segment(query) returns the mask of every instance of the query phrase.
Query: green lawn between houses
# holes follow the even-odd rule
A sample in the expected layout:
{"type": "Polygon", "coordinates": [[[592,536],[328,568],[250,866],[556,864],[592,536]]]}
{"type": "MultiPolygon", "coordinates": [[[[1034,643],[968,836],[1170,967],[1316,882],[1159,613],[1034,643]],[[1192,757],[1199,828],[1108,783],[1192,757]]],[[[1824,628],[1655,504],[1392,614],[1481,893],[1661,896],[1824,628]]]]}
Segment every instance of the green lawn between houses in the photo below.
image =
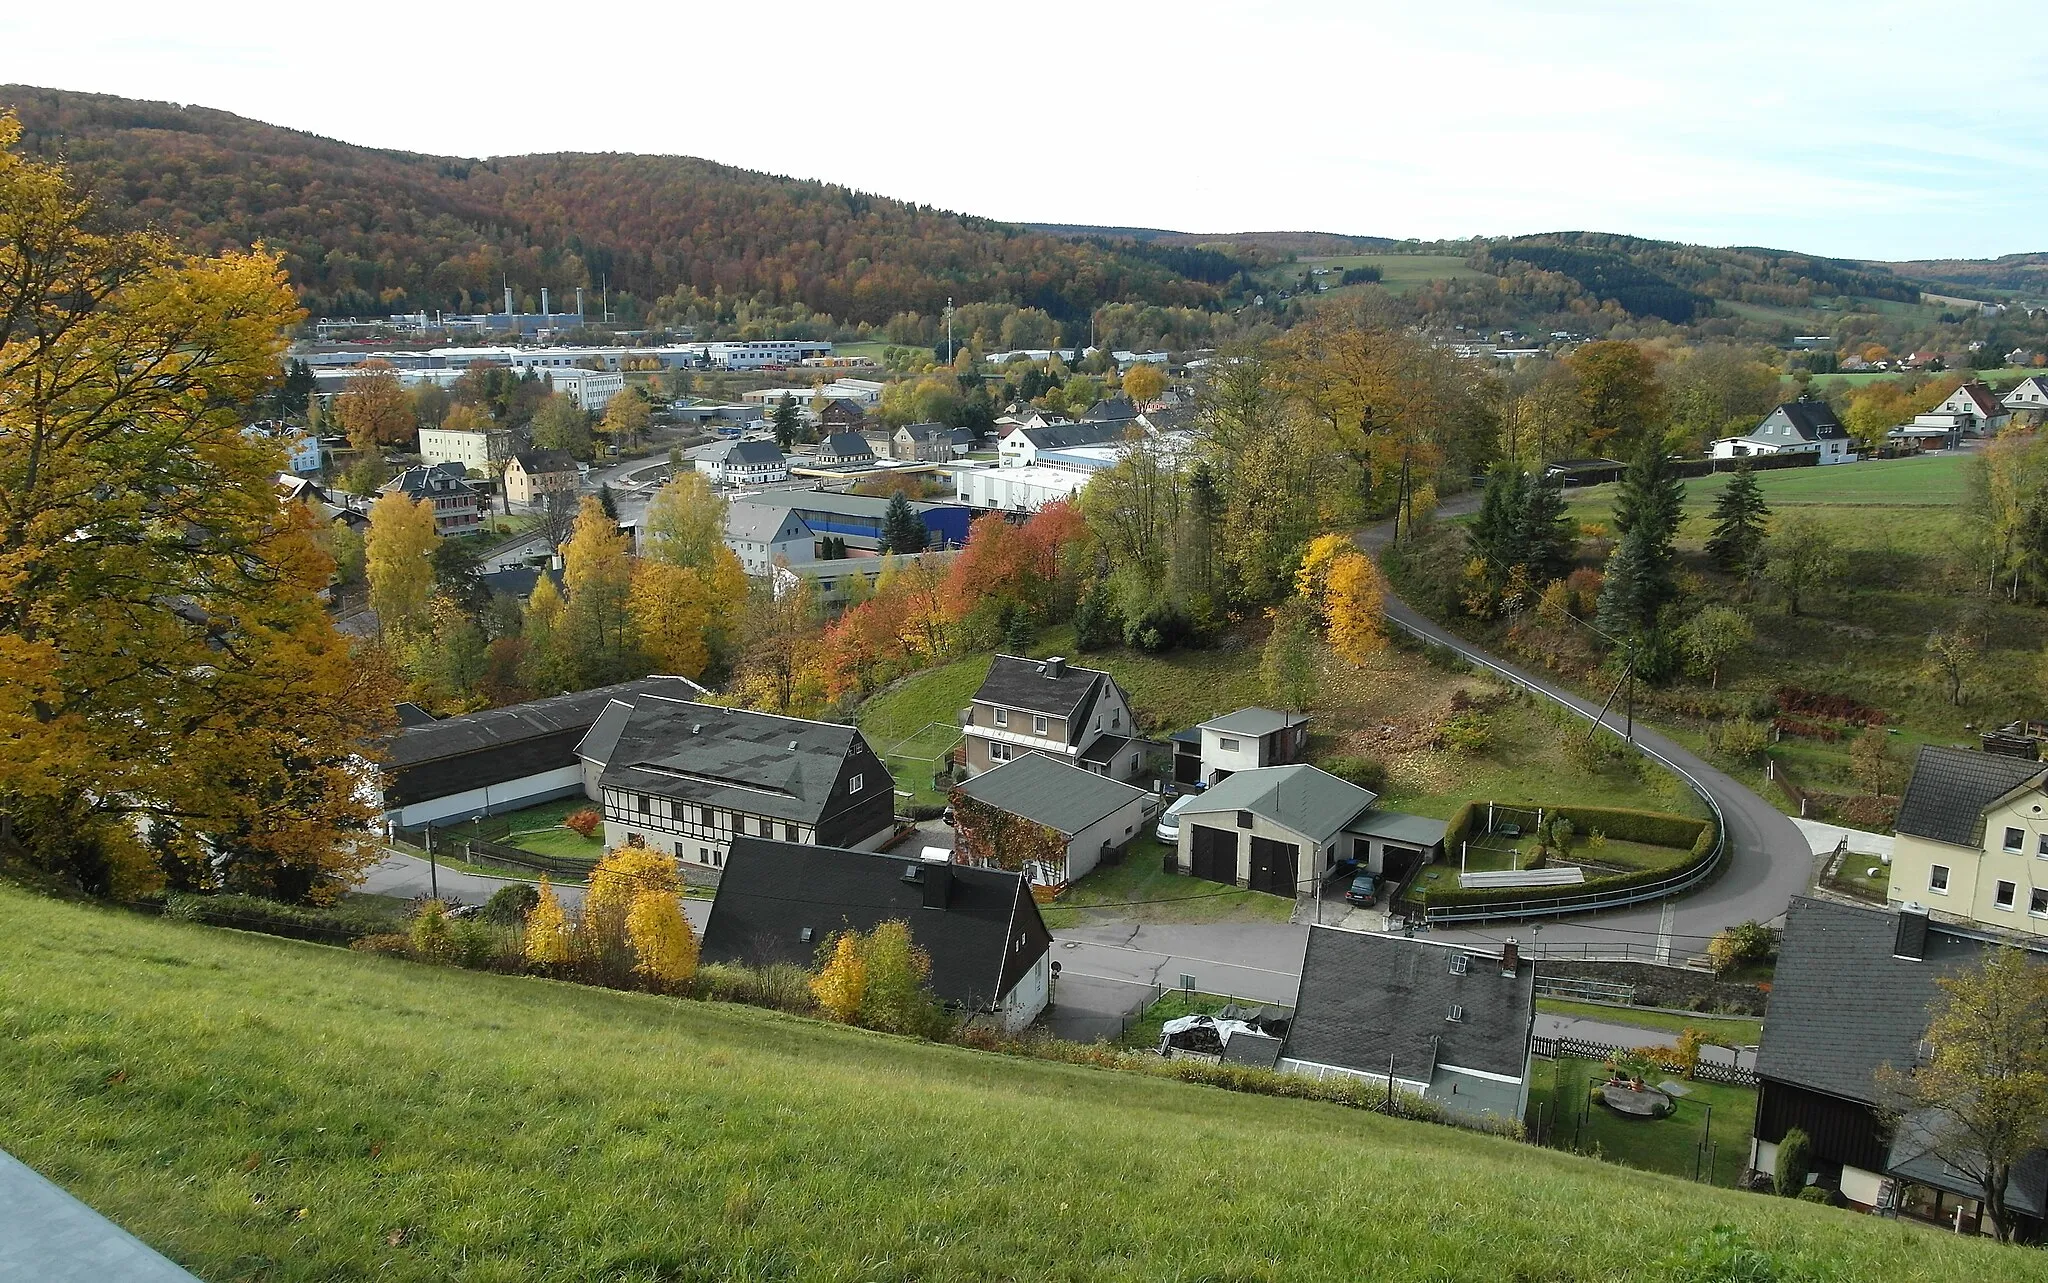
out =
{"type": "Polygon", "coordinates": [[[1134,839],[1120,863],[1101,865],[1069,886],[1057,900],[1041,909],[1047,925],[1056,931],[1108,919],[1157,923],[1203,923],[1230,920],[1288,921],[1294,902],[1285,897],[1227,887],[1164,871],[1163,862],[1167,847],[1152,836],[1134,839]]]}
{"type": "Polygon", "coordinates": [[[1528,1124],[1534,1136],[1540,1115],[1545,1142],[1549,1147],[1598,1156],[1609,1162],[1689,1180],[1709,1180],[1717,1186],[1733,1187],[1746,1165],[1757,1092],[1753,1089],[1695,1082],[1680,1083],[1688,1093],[1678,1099],[1674,1114],[1655,1120],[1624,1117],[1589,1099],[1591,1085],[1606,1078],[1602,1065],[1596,1062],[1568,1058],[1536,1061],[1529,1102],[1528,1124]]]}
{"type": "Polygon", "coordinates": [[[207,1280],[370,1279],[470,1282],[716,1279],[892,1280],[1447,1279],[1638,1280],[1723,1277],[1679,1264],[1734,1225],[1767,1256],[1773,1279],[2048,1278],[2048,1258],[1807,1205],[1702,1188],[1498,1139],[1342,1109],[919,1043],[764,1012],[452,970],[44,900],[1,887],[0,1134],[7,1149],[207,1280]]]}

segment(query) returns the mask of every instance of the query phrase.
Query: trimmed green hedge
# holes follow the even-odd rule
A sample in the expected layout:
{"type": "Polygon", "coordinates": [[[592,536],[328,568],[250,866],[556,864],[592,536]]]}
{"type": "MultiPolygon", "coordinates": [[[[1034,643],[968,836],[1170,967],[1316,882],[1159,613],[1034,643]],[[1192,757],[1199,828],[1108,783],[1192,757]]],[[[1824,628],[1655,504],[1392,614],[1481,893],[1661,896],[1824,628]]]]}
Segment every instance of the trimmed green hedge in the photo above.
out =
{"type": "Polygon", "coordinates": [[[161,912],[164,917],[312,941],[344,944],[363,936],[391,932],[400,921],[385,905],[366,906],[346,901],[334,906],[293,905],[248,895],[230,893],[207,895],[172,893],[164,898],[161,912]]]}
{"type": "MultiPolygon", "coordinates": [[[[1592,892],[1617,892],[1650,885],[1697,869],[1714,851],[1719,831],[1713,821],[1673,814],[1620,808],[1562,807],[1545,809],[1546,818],[1555,815],[1567,817],[1581,836],[1597,828],[1610,838],[1687,850],[1689,858],[1677,867],[1637,871],[1589,879],[1581,884],[1557,888],[1500,887],[1496,888],[1452,888],[1431,891],[1426,902],[1431,907],[1468,907],[1576,896],[1592,892]]],[[[1471,820],[1466,813],[1483,803],[1470,803],[1454,822],[1471,820]]],[[[1449,829],[1446,835],[1446,855],[1455,850],[1449,829]]]]}

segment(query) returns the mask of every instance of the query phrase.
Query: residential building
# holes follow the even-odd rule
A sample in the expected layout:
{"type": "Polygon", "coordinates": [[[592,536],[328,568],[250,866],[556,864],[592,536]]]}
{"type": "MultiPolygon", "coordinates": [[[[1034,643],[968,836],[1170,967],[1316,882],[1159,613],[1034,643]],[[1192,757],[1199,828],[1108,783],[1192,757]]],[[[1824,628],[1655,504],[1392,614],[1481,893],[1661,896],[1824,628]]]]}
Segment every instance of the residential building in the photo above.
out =
{"type": "Polygon", "coordinates": [[[279,420],[271,420],[248,424],[243,430],[245,436],[273,440],[282,444],[286,453],[286,467],[291,473],[308,474],[319,472],[325,463],[320,437],[302,427],[279,420]]]}
{"type": "Polygon", "coordinates": [[[2035,422],[2048,415],[2048,376],[2032,375],[2023,380],[2006,393],[2000,401],[2001,407],[2010,414],[2028,414],[2035,422]]]}
{"type": "Polygon", "coordinates": [[[1177,867],[1195,877],[1291,897],[1313,888],[1343,859],[1397,884],[1441,855],[1445,822],[1378,809],[1377,794],[1307,764],[1298,764],[1241,769],[1179,806],[1177,867]]]}
{"type": "Polygon", "coordinates": [[[1321,1079],[1350,1077],[1415,1093],[1467,1119],[1519,1124],[1527,1107],[1534,1028],[1534,962],[1522,957],[1512,937],[1494,954],[1472,946],[1312,925],[1304,955],[1295,1011],[1279,1054],[1279,1070],[1321,1079]]]}
{"type": "Polygon", "coordinates": [[[2012,413],[1987,386],[1978,381],[1961,385],[1930,413],[1952,416],[1963,433],[1970,436],[1993,435],[2010,422],[2012,413]]]}
{"type": "Polygon", "coordinates": [[[1121,849],[1138,834],[1148,815],[1152,794],[1043,752],[1027,751],[1006,763],[976,775],[957,787],[957,791],[1000,812],[1008,819],[985,833],[955,811],[960,835],[955,860],[986,864],[1008,839],[1010,823],[1021,821],[1049,831],[1064,848],[1060,861],[1032,860],[1022,870],[1035,885],[1060,888],[1092,871],[1108,854],[1121,849]]]}
{"type": "Polygon", "coordinates": [[[748,574],[768,576],[778,559],[791,563],[809,562],[815,559],[816,535],[804,520],[789,509],[746,502],[730,504],[727,514],[725,543],[740,560],[748,574]]]}
{"type": "Polygon", "coordinates": [[[1820,464],[1854,463],[1857,459],[1850,436],[1826,402],[1804,399],[1779,405],[1745,436],[1715,440],[1711,453],[1717,459],[1788,454],[1814,454],[1820,464]]]}
{"type": "Polygon", "coordinates": [[[974,508],[1019,512],[1035,512],[1050,503],[1071,499],[1084,489],[1092,477],[1091,472],[1062,467],[1032,466],[1028,467],[962,468],[954,472],[955,495],[959,502],[974,508]]]}
{"type": "Polygon", "coordinates": [[[1082,415],[1082,423],[1094,423],[1098,422],[1124,424],[1130,424],[1139,419],[1139,410],[1126,396],[1119,395],[1099,400],[1082,415]]]}
{"type": "Polygon", "coordinates": [[[817,422],[829,433],[859,431],[868,418],[868,409],[865,403],[845,397],[828,397],[823,406],[817,413],[817,422]]]}
{"type": "Polygon", "coordinates": [[[858,432],[836,432],[828,436],[818,445],[815,456],[817,463],[830,465],[867,464],[875,462],[876,454],[869,441],[858,432]]]}
{"type": "Polygon", "coordinates": [[[685,677],[658,676],[405,727],[388,737],[380,769],[384,818],[402,828],[455,822],[510,811],[585,791],[577,745],[612,702],[658,691],[685,699],[705,692],[685,677]]]}
{"type": "Polygon", "coordinates": [[[1056,451],[1078,446],[1102,445],[1122,441],[1130,430],[1142,431],[1131,418],[1036,426],[1014,426],[1002,435],[998,443],[999,464],[1003,467],[1023,467],[1037,463],[1040,451],[1056,451]]]}
{"type": "Polygon", "coordinates": [[[624,390],[625,378],[623,373],[572,368],[546,371],[543,376],[557,394],[565,396],[588,413],[600,413],[612,398],[624,390]]]}
{"type": "Polygon", "coordinates": [[[381,493],[403,493],[417,502],[430,503],[434,510],[437,533],[443,536],[468,533],[479,528],[484,520],[478,494],[466,481],[466,465],[451,462],[438,464],[409,467],[379,488],[381,493]]]}
{"type": "Polygon", "coordinates": [[[606,847],[647,846],[703,868],[722,868],[733,839],[747,835],[798,843],[872,850],[894,833],[894,782],[889,770],[854,727],[652,695],[613,700],[578,744],[585,795],[602,804],[606,847]]]}
{"type": "Polygon", "coordinates": [[[775,441],[755,439],[729,442],[700,465],[713,484],[738,486],[761,484],[788,479],[787,459],[775,441]]]}
{"type": "Polygon", "coordinates": [[[963,716],[965,770],[969,779],[1033,750],[1048,753],[1115,780],[1129,780],[1138,773],[1144,757],[1126,695],[1107,672],[1073,666],[1061,657],[1038,660],[1000,654],[991,660],[989,671],[963,716]]]}
{"type": "Polygon", "coordinates": [[[1309,719],[1304,715],[1254,707],[1243,709],[1206,722],[1174,736],[1175,780],[1178,784],[1208,787],[1241,770],[1288,764],[1298,761],[1307,746],[1309,719]]]}
{"type": "Polygon", "coordinates": [[[1069,424],[1073,422],[1072,418],[1064,414],[1042,410],[1022,400],[1011,403],[994,421],[996,430],[999,437],[1013,427],[1034,428],[1069,424]]]}
{"type": "MultiPolygon", "coordinates": [[[[1934,922],[1917,905],[1885,910],[1794,896],[1788,907],[1756,1069],[1760,1081],[1749,1167],[1773,1172],[1780,1143],[1794,1127],[1808,1136],[1813,1184],[1836,1191],[1854,1208],[1889,1212],[1963,1232],[1989,1232],[1974,1185],[1929,1147],[1929,1135],[1940,1128],[1939,1112],[1911,1114],[1893,1124],[1879,1070],[1910,1073],[1932,1049],[1924,1040],[1946,976],[1977,966],[2010,940],[1984,930],[1934,922]]],[[[2024,1239],[2040,1237],[2048,1152],[2036,1149],[2018,1164],[2007,1190],[2024,1239]]],[[[2044,962],[2038,940],[2024,944],[2036,965],[2044,962]]]]}
{"type": "Polygon", "coordinates": [[[975,433],[969,428],[950,428],[942,424],[927,423],[903,426],[890,439],[890,457],[900,461],[927,461],[942,462],[965,456],[975,445],[975,433]]]}
{"type": "Polygon", "coordinates": [[[507,503],[532,508],[541,507],[549,494],[575,495],[581,476],[576,460],[562,450],[530,449],[516,452],[505,466],[504,484],[507,503]]]}
{"type": "Polygon", "coordinates": [[[950,865],[941,850],[935,859],[869,853],[823,845],[800,845],[745,836],[733,840],[706,926],[700,955],[703,963],[814,968],[819,948],[837,931],[869,932],[886,921],[901,921],[930,964],[927,984],[943,1005],[974,1023],[1014,1034],[1033,1023],[1051,996],[1051,938],[1026,880],[1015,872],[950,865]]]}
{"type": "Polygon", "coordinates": [[[792,560],[786,565],[774,565],[769,573],[778,599],[796,588],[799,581],[808,580],[812,586],[813,600],[817,605],[830,608],[845,604],[854,591],[854,584],[861,580],[871,590],[887,565],[930,564],[942,569],[958,555],[958,550],[933,550],[890,558],[874,555],[804,561],[792,560]]]}
{"type": "Polygon", "coordinates": [[[435,427],[419,429],[418,448],[422,459],[426,464],[458,463],[477,476],[494,476],[499,466],[512,457],[516,449],[515,435],[510,429],[456,430],[435,427]]]}
{"type": "Polygon", "coordinates": [[[2048,936],[2048,764],[1999,754],[1928,745],[1920,746],[1894,822],[1893,862],[1886,896],[1891,904],[1921,903],[1940,920],[1977,924],[2024,935],[2048,936]]]}

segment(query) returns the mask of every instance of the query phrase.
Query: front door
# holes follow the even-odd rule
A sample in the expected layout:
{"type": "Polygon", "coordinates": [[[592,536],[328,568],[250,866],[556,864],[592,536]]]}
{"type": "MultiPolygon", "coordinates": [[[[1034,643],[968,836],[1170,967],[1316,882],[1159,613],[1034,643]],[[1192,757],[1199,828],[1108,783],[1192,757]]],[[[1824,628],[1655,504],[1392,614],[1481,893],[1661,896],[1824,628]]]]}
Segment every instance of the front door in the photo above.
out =
{"type": "Polygon", "coordinates": [[[1237,835],[1235,831],[1218,829],[1202,825],[1193,825],[1192,829],[1191,848],[1191,875],[1198,878],[1235,885],[1237,880],[1237,835]]]}
{"type": "Polygon", "coordinates": [[[1251,840],[1251,870],[1247,885],[1254,890],[1292,897],[1298,892],[1298,845],[1255,836],[1251,840]]]}

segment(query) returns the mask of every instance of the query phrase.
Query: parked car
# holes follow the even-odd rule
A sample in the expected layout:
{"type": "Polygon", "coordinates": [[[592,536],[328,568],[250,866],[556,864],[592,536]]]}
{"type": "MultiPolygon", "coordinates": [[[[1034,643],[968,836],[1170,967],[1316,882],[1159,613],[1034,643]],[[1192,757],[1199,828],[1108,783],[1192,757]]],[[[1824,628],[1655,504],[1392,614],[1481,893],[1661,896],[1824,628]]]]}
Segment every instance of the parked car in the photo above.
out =
{"type": "Polygon", "coordinates": [[[942,822],[949,827],[956,825],[956,818],[954,809],[951,805],[947,805],[944,809],[941,818],[942,822]]]}
{"type": "Polygon", "coordinates": [[[1179,797],[1168,807],[1155,826],[1155,834],[1160,841],[1169,845],[1177,845],[1179,836],[1178,819],[1180,812],[1197,798],[1197,794],[1190,793],[1179,797]]]}
{"type": "Polygon", "coordinates": [[[1377,899],[1377,877],[1369,872],[1359,874],[1353,879],[1345,897],[1347,901],[1353,904],[1368,907],[1375,906],[1377,899]]]}

